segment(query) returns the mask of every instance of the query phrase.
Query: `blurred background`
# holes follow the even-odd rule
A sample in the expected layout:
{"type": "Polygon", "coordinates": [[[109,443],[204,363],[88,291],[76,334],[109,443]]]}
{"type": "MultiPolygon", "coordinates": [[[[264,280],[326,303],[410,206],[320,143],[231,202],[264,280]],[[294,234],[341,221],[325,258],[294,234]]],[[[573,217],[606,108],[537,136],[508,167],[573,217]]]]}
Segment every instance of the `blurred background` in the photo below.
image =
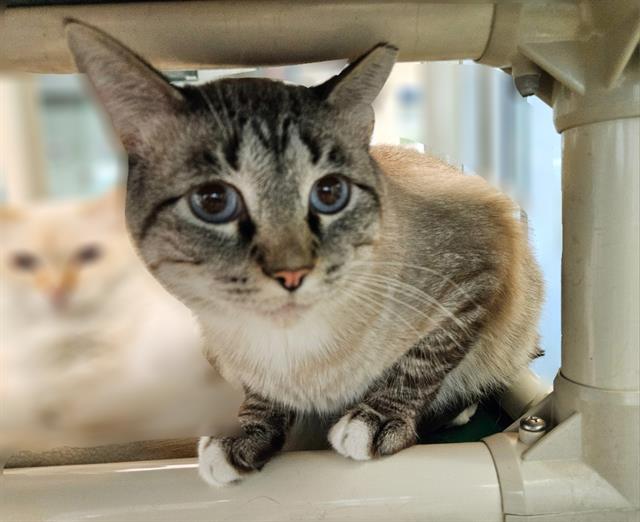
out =
{"type": "MultiPolygon", "coordinates": [[[[0,78],[0,233],[0,389],[2,404],[0,427],[5,439],[21,440],[36,425],[45,433],[71,427],[81,436],[110,432],[105,426],[126,426],[140,437],[194,435],[210,428],[201,424],[214,400],[234,407],[236,398],[221,400],[223,383],[201,356],[196,328],[189,313],[149,280],[126,241],[118,192],[126,175],[126,160],[102,112],[79,75],[32,75],[0,78]],[[43,267],[62,263],[60,259],[73,259],[74,272],[43,275],[43,267]],[[142,309],[148,319],[151,307],[159,307],[153,314],[157,321],[131,321],[142,309]],[[79,296],[85,295],[73,314],[65,309],[79,296]],[[67,285],[63,288],[46,282],[57,278],[67,285]],[[145,302],[133,299],[144,287],[145,302]],[[21,299],[30,292],[34,299],[21,299]]],[[[400,144],[430,153],[468,172],[480,175],[512,196],[528,214],[531,239],[546,279],[546,300],[540,330],[546,356],[533,362],[533,369],[550,383],[560,365],[560,279],[561,233],[560,140],[552,125],[551,109],[534,97],[523,99],[517,94],[508,75],[472,62],[398,63],[377,103],[374,142],[400,144]]],[[[177,84],[205,82],[220,76],[263,76],[309,85],[321,82],[345,66],[341,61],[289,67],[216,71],[184,71],[167,74],[177,84]]]]}

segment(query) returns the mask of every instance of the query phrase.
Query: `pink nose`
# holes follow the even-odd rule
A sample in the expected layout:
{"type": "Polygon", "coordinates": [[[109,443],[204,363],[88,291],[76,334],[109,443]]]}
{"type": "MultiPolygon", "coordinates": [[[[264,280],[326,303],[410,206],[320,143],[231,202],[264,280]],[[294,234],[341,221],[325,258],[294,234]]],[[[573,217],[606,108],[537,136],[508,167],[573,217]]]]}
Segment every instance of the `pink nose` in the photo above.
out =
{"type": "Polygon", "coordinates": [[[66,303],[68,297],[68,293],[66,289],[62,288],[56,288],[52,290],[49,297],[54,308],[62,308],[66,303]]]}
{"type": "Polygon", "coordinates": [[[290,270],[282,270],[274,272],[271,276],[275,279],[286,289],[292,292],[298,288],[302,284],[304,277],[312,270],[309,268],[300,268],[302,269],[290,270]]]}

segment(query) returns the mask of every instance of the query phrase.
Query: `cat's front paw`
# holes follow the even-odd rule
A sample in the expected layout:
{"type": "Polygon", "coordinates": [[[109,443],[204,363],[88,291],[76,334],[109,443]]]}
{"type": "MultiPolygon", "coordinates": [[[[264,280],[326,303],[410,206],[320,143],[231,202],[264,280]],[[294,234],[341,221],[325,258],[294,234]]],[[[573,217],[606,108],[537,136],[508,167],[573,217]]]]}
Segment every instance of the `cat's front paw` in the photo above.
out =
{"type": "Polygon", "coordinates": [[[204,481],[209,484],[217,487],[221,487],[232,483],[237,482],[241,479],[241,475],[235,467],[229,462],[226,452],[221,443],[221,440],[211,437],[201,437],[199,441],[198,450],[198,464],[199,474],[204,481]]]}
{"type": "Polygon", "coordinates": [[[394,417],[388,418],[378,414],[370,409],[357,409],[344,415],[329,431],[329,441],[334,449],[343,456],[357,460],[368,460],[375,457],[393,454],[414,444],[417,438],[414,424],[404,419],[394,417]]]}

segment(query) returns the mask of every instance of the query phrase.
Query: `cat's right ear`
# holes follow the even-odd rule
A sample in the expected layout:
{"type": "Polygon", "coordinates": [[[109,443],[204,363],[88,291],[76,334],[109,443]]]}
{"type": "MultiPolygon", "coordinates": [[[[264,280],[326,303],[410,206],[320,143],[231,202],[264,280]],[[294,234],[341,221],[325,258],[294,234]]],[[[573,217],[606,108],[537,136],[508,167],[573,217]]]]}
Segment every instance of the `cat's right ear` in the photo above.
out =
{"type": "Polygon", "coordinates": [[[65,22],[65,30],[69,47],[79,71],[87,75],[99,98],[103,103],[126,150],[132,154],[143,139],[145,126],[152,119],[178,111],[184,102],[181,92],[173,86],[155,69],[135,53],[110,36],[93,26],[68,18],[65,22]]]}

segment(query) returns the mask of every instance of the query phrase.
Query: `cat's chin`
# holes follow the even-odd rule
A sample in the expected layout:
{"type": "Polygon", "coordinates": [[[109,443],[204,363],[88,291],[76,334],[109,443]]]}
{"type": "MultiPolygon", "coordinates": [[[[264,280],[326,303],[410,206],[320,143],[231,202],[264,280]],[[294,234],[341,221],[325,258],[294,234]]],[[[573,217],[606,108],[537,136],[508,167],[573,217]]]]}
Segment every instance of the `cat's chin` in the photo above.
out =
{"type": "Polygon", "coordinates": [[[279,306],[267,308],[258,308],[254,310],[254,313],[260,317],[278,326],[285,327],[291,326],[300,320],[312,308],[312,304],[307,304],[292,302],[288,302],[279,306]]]}

